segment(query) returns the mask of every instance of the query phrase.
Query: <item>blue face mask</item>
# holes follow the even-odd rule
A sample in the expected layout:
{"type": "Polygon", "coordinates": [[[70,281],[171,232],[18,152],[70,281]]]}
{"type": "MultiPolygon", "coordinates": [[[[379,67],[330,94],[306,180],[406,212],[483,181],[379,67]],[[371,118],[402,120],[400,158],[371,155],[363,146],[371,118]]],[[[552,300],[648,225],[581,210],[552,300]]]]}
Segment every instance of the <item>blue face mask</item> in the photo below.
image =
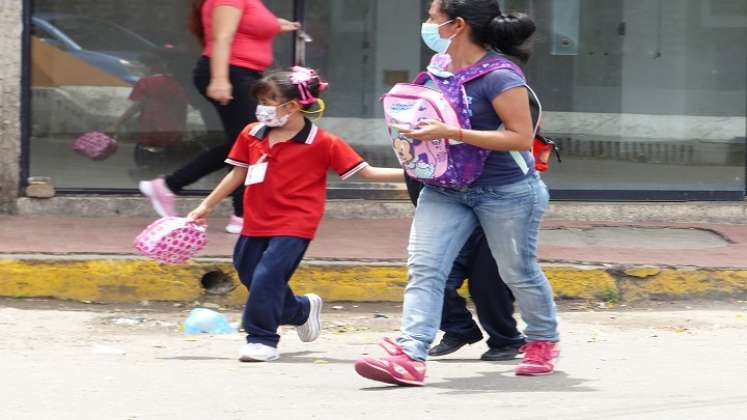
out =
{"type": "Polygon", "coordinates": [[[450,20],[441,24],[431,23],[423,23],[421,29],[421,36],[423,41],[430,49],[439,54],[446,53],[452,41],[453,37],[447,39],[441,38],[439,31],[440,26],[441,27],[454,21],[450,20]]]}

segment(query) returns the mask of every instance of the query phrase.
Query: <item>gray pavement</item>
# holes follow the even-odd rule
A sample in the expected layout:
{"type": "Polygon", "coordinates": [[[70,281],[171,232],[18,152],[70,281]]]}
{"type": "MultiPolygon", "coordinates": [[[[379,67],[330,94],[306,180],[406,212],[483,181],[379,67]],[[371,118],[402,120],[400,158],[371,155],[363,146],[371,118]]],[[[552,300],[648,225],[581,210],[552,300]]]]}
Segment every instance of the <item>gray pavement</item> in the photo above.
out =
{"type": "MultiPolygon", "coordinates": [[[[378,338],[396,333],[400,308],[394,304],[327,304],[323,336],[315,343],[301,344],[292,329],[284,329],[280,361],[266,364],[240,364],[235,358],[242,336],[183,336],[178,325],[190,308],[159,304],[129,306],[91,305],[63,302],[0,300],[0,373],[0,419],[455,419],[491,418],[526,419],[743,419],[747,404],[747,302],[693,303],[679,304],[657,303],[603,310],[592,304],[564,303],[562,314],[563,347],[557,375],[539,378],[519,378],[512,375],[513,362],[489,363],[476,360],[484,349],[484,344],[476,344],[444,359],[430,362],[427,388],[392,388],[357,377],[351,363],[362,354],[381,354],[375,343],[378,338]]],[[[236,308],[224,310],[232,321],[239,320],[236,308]]]]}

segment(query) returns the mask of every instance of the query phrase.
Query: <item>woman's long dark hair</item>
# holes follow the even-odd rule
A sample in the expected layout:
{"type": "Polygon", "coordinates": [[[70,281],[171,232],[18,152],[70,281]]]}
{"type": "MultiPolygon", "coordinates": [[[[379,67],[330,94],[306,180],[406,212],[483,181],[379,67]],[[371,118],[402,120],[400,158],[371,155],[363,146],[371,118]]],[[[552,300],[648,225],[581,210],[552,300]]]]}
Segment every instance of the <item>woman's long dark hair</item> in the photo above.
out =
{"type": "Polygon", "coordinates": [[[529,60],[532,52],[528,42],[536,30],[536,25],[530,17],[522,13],[513,13],[504,15],[497,0],[440,0],[442,13],[453,19],[460,17],[471,27],[473,42],[488,46],[505,54],[516,58],[525,63],[529,60]]]}
{"type": "Polygon", "coordinates": [[[195,36],[200,44],[204,46],[205,44],[205,33],[204,26],[202,20],[202,7],[207,0],[192,0],[190,13],[188,21],[188,28],[191,33],[195,36]]]}

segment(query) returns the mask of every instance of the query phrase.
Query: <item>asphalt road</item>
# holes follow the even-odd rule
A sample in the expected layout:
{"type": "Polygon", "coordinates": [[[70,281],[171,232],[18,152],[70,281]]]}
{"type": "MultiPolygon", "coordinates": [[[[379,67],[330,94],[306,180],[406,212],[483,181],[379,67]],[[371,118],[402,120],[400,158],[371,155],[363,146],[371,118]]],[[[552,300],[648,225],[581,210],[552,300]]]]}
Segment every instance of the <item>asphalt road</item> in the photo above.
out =
{"type": "MultiPolygon", "coordinates": [[[[513,362],[489,363],[476,360],[486,347],[479,343],[428,365],[428,385],[423,388],[396,388],[368,381],[356,376],[351,363],[363,354],[381,354],[375,343],[380,337],[397,333],[398,305],[348,304],[327,304],[324,333],[316,343],[301,344],[292,328],[284,329],[280,361],[264,364],[242,364],[235,360],[242,336],[183,336],[179,324],[190,308],[158,304],[128,306],[90,305],[63,302],[0,300],[0,419],[482,419],[743,419],[747,404],[747,302],[713,303],[659,303],[604,309],[592,304],[564,304],[562,314],[562,353],[555,376],[537,378],[516,377],[512,374],[513,362]]],[[[237,309],[224,309],[232,321],[238,320],[237,309]]]]}

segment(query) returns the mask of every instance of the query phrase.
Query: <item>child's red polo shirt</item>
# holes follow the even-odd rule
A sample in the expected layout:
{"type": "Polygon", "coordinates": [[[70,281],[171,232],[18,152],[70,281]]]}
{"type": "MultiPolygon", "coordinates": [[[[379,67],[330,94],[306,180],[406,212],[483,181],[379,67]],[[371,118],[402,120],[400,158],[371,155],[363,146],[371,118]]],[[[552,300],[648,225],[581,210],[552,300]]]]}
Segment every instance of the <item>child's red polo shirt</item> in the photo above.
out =
{"type": "Polygon", "coordinates": [[[258,123],[248,125],[238,137],[226,162],[235,166],[247,167],[256,163],[263,155],[267,155],[268,168],[263,182],[246,187],[244,199],[244,225],[241,235],[258,237],[287,236],[313,239],[324,212],[326,198],[327,170],[332,169],[345,180],[368,165],[350,146],[341,139],[323,130],[306,120],[304,128],[291,140],[275,144],[270,150],[267,138],[270,128],[258,123]]]}

